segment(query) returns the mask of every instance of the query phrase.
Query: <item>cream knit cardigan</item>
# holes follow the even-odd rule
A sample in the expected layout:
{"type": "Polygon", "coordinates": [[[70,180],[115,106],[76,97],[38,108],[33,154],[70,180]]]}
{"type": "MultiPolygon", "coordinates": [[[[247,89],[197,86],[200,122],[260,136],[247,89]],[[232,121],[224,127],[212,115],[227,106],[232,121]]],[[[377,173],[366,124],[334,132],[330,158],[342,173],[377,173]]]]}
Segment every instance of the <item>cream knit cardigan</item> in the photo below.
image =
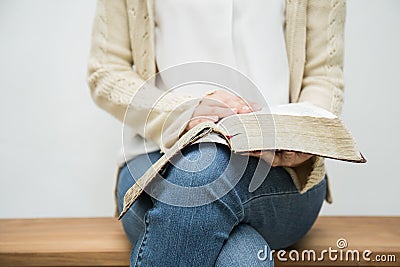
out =
{"type": "MultiPolygon", "coordinates": [[[[178,95],[173,92],[169,93],[154,107],[149,99],[161,93],[154,87],[147,85],[144,89],[146,93],[137,93],[144,82],[156,73],[154,45],[154,0],[98,0],[92,35],[92,42],[88,70],[88,82],[94,101],[103,109],[122,121],[133,96],[138,99],[130,108],[137,112],[125,123],[135,125],[135,129],[145,129],[146,137],[162,147],[170,147],[177,141],[183,121],[188,121],[195,108],[192,101],[201,101],[190,95],[178,95]],[[147,123],[141,114],[150,110],[153,109],[147,123]],[[168,115],[170,123],[163,128],[163,137],[161,140],[161,129],[168,115]]],[[[307,101],[340,115],[343,100],[344,81],[343,77],[344,31],[346,8],[346,0],[286,0],[286,46],[290,70],[290,102],[307,101]]],[[[305,192],[323,179],[326,173],[323,160],[320,156],[313,159],[299,167],[286,167],[300,193],[305,192]]],[[[332,202],[328,186],[326,201],[332,202]]],[[[138,133],[144,135],[144,131],[138,133]]]]}

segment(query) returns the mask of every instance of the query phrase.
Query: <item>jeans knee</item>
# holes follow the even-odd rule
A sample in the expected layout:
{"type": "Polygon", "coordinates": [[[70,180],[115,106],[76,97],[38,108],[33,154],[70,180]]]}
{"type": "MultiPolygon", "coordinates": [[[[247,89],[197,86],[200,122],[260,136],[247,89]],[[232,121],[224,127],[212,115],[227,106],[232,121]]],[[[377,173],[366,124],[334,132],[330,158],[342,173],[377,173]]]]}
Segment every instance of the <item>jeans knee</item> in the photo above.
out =
{"type": "Polygon", "coordinates": [[[163,172],[162,175],[164,179],[158,179],[158,182],[150,186],[149,190],[154,198],[160,201],[171,205],[185,207],[192,207],[205,205],[218,200],[219,204],[231,207],[238,207],[239,197],[235,195],[234,187],[241,177],[241,174],[236,171],[232,164],[231,159],[235,157],[225,145],[213,143],[201,143],[192,145],[183,149],[181,154],[176,155],[171,161],[163,172]]]}
{"type": "Polygon", "coordinates": [[[165,178],[171,182],[181,186],[194,187],[202,186],[211,183],[220,177],[228,167],[231,152],[226,146],[216,143],[200,143],[198,144],[194,144],[183,149],[181,154],[176,155],[170,162],[165,178]]]}
{"type": "Polygon", "coordinates": [[[232,227],[238,223],[238,218],[235,213],[216,202],[201,206],[195,207],[179,207],[173,206],[157,201],[153,208],[149,210],[147,215],[151,224],[156,225],[163,225],[163,228],[170,229],[172,233],[179,233],[183,234],[186,240],[196,240],[209,237],[215,238],[217,236],[223,240],[226,240],[232,227]]]}

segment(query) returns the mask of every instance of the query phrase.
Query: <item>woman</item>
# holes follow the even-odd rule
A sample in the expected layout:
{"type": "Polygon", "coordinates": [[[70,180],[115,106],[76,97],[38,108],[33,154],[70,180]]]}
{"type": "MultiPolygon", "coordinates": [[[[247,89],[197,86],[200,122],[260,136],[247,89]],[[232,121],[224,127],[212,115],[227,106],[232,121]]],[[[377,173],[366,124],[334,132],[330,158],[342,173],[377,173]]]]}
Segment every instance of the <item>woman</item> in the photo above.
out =
{"type": "MultiPolygon", "coordinates": [[[[257,106],[223,90],[215,90],[199,96],[198,92],[187,93],[169,92],[154,106],[149,102],[161,91],[156,87],[138,88],[158,71],[180,63],[199,60],[221,63],[237,69],[250,77],[271,104],[306,101],[324,108],[336,114],[340,113],[343,97],[343,43],[345,12],[345,0],[264,1],[186,0],[99,0],[93,30],[88,79],[93,98],[98,105],[123,122],[128,105],[132,114],[124,123],[132,128],[134,135],[125,146],[126,163],[121,160],[116,189],[118,212],[122,210],[124,193],[160,156],[160,149],[171,147],[182,133],[204,120],[217,120],[235,113],[255,112],[257,106]],[[142,114],[150,109],[153,115],[145,119],[142,114]],[[132,98],[140,94],[141,98],[130,105],[132,98]]],[[[203,206],[185,207],[170,205],[143,193],[121,220],[127,235],[132,244],[131,266],[273,266],[273,259],[262,256],[272,249],[284,248],[296,242],[310,229],[318,214],[324,198],[331,203],[323,159],[314,156],[291,152],[281,152],[272,160],[265,154],[250,157],[238,183],[227,194],[203,206]],[[262,185],[251,193],[247,189],[257,165],[266,169],[273,165],[262,185]]],[[[222,144],[203,143],[189,146],[161,174],[169,182],[188,187],[195,187],[210,183],[224,173],[237,173],[237,164],[230,164],[231,158],[240,160],[242,156],[233,154],[222,144]],[[195,160],[198,165],[208,160],[206,169],[194,166],[194,172],[179,168],[184,159],[195,160]],[[212,152],[214,156],[212,160],[206,158],[212,152]]],[[[172,194],[166,190],[162,194],[172,194]]]]}

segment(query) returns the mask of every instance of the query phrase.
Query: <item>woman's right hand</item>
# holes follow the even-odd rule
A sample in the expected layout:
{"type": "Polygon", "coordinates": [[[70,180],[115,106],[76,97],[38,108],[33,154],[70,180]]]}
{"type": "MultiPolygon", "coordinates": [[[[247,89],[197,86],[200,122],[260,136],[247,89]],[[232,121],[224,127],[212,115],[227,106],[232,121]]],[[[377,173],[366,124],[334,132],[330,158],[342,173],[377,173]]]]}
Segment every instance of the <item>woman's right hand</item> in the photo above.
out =
{"type": "Polygon", "coordinates": [[[186,128],[187,131],[199,124],[206,121],[216,122],[222,118],[227,117],[234,114],[240,114],[253,112],[261,109],[261,107],[255,103],[251,102],[246,102],[240,97],[226,91],[222,90],[217,90],[209,94],[208,94],[202,98],[199,104],[194,111],[191,119],[186,128]]]}

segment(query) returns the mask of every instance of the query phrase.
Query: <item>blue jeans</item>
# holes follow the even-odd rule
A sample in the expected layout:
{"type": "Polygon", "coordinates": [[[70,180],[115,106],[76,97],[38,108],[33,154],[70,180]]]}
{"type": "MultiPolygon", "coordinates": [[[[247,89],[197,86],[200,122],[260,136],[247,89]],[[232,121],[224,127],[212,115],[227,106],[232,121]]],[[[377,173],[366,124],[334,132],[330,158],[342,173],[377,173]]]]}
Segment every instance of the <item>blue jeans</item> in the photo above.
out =
{"type": "MultiPolygon", "coordinates": [[[[163,177],[172,183],[184,186],[200,186],[210,183],[219,177],[223,172],[232,174],[241,173],[241,178],[228,193],[211,203],[195,207],[183,207],[167,204],[156,199],[143,192],[122,219],[122,224],[128,238],[133,246],[130,257],[132,266],[215,266],[219,267],[232,266],[273,266],[273,260],[258,257],[259,251],[263,250],[263,255],[270,250],[288,247],[297,241],[307,233],[317,217],[325,197],[326,183],[325,179],[304,194],[299,194],[289,174],[281,167],[271,168],[262,184],[254,192],[249,192],[248,187],[257,165],[265,168],[269,167],[264,161],[252,156],[248,160],[244,172],[238,169],[244,167],[237,164],[230,164],[230,157],[244,157],[231,152],[226,146],[212,143],[202,143],[201,148],[196,144],[184,148],[181,155],[175,156],[173,165],[169,163],[163,171],[163,177]],[[182,163],[187,165],[188,160],[194,161],[194,167],[202,165],[197,172],[186,171],[178,166],[182,163]],[[205,165],[195,160],[210,161],[205,165]],[[210,153],[214,157],[206,157],[210,153]]],[[[124,193],[161,155],[158,151],[133,158],[120,171],[117,187],[118,209],[122,210],[124,193]]],[[[172,193],[165,190],[164,194],[172,193]]]]}

